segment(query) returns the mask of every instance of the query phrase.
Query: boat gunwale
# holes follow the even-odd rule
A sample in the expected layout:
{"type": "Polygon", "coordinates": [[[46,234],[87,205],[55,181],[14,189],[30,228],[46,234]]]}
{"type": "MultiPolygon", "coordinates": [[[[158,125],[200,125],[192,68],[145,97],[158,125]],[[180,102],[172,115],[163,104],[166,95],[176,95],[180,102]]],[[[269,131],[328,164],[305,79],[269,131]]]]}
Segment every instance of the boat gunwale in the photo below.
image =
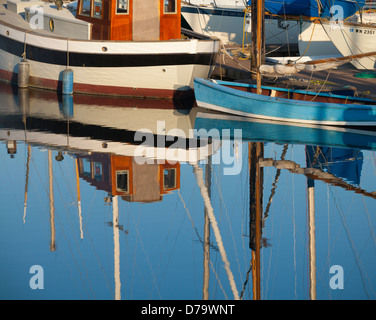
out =
{"type": "MultiPolygon", "coordinates": [[[[276,102],[281,103],[285,103],[297,105],[301,104],[323,108],[342,109],[348,109],[353,108],[359,110],[367,110],[374,109],[376,113],[376,105],[362,104],[345,104],[326,102],[320,102],[299,100],[289,99],[256,94],[257,93],[247,92],[243,91],[232,88],[230,88],[220,84],[223,81],[217,81],[218,83],[213,82],[202,78],[194,78],[194,82],[196,82],[211,88],[217,91],[224,91],[228,94],[235,95],[246,99],[251,97],[255,100],[274,103],[276,102]]],[[[228,82],[229,85],[235,86],[240,83],[233,82],[228,82]]],[[[287,91],[288,89],[281,88],[277,88],[269,87],[270,89],[278,91],[278,89],[283,89],[287,91]]],[[[243,84],[241,83],[240,87],[249,87],[249,84],[243,84]]],[[[369,99],[365,99],[369,102],[374,100],[369,99]]],[[[265,89],[265,85],[260,88],[265,89]]],[[[339,97],[344,99],[344,96],[339,96],[339,97]]],[[[349,101],[352,97],[348,97],[349,101]]],[[[306,93],[303,90],[302,93],[306,93]]],[[[334,95],[329,97],[335,97],[334,95]]]]}

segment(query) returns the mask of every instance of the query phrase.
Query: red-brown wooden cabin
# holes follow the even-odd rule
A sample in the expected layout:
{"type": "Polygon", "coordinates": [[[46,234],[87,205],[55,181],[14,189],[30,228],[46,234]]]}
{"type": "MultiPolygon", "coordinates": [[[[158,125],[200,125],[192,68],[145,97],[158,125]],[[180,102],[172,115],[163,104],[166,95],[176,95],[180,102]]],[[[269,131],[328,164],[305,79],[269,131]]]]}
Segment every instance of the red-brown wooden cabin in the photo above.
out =
{"type": "Polygon", "coordinates": [[[78,0],[76,18],[92,23],[91,40],[112,40],[135,41],[149,41],[181,39],[181,5],[180,0],[78,0]]]}

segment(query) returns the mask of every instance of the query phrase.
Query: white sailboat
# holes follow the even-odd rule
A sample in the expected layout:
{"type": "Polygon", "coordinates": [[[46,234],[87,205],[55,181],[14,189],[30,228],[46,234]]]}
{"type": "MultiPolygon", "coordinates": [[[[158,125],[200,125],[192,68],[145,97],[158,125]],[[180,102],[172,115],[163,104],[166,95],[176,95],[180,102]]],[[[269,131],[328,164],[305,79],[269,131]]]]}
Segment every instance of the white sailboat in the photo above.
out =
{"type": "MultiPolygon", "coordinates": [[[[182,1],[182,9],[181,9],[183,21],[182,25],[198,33],[218,38],[224,45],[235,44],[242,44],[247,45],[251,32],[251,22],[252,16],[245,1],[214,1],[216,2],[207,1],[191,0],[190,2],[182,1]]],[[[282,16],[267,15],[265,19],[265,44],[279,46],[284,45],[297,46],[299,29],[297,20],[286,21],[282,16]]]]}
{"type": "MultiPolygon", "coordinates": [[[[376,51],[376,27],[374,24],[354,23],[344,21],[339,24],[334,25],[329,22],[322,22],[321,25],[332,42],[343,56],[362,54],[376,51]]],[[[371,57],[370,56],[352,60],[351,63],[358,69],[364,69],[371,70],[375,69],[376,63],[376,56],[371,57]]]]}
{"type": "MultiPolygon", "coordinates": [[[[334,16],[330,17],[315,19],[311,21],[307,20],[302,22],[301,29],[299,36],[299,54],[307,56],[316,56],[324,54],[328,56],[335,57],[358,55],[364,54],[376,51],[375,40],[376,42],[376,16],[374,11],[370,10],[371,4],[367,3],[362,7],[362,3],[360,3],[358,12],[350,16],[341,16],[341,7],[337,6],[331,11],[334,16]]],[[[354,59],[350,62],[358,69],[375,69],[375,56],[368,56],[354,59]]]]}

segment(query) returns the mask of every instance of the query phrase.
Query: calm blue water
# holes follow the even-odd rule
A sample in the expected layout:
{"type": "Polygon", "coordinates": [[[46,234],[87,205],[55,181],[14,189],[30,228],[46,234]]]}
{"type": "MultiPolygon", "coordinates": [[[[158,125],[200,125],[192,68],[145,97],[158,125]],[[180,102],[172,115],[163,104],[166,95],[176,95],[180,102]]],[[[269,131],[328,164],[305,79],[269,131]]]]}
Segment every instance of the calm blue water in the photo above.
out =
{"type": "MultiPolygon", "coordinates": [[[[212,124],[208,119],[200,122],[194,112],[164,109],[146,100],[94,99],[83,97],[71,101],[47,92],[21,92],[2,83],[0,90],[0,201],[1,205],[0,228],[0,299],[131,299],[154,300],[181,299],[233,299],[236,295],[245,300],[259,299],[376,299],[376,239],[374,230],[376,222],[374,138],[356,136],[358,149],[349,135],[344,139],[332,132],[299,131],[292,145],[284,135],[286,131],[260,123],[254,132],[249,124],[243,124],[242,141],[220,141],[210,157],[203,154],[197,157],[201,162],[154,161],[150,164],[138,164],[133,156],[135,148],[144,142],[133,142],[135,131],[167,133],[174,127],[182,137],[191,129],[210,128],[229,129],[232,136],[237,123],[212,124]],[[276,160],[263,163],[258,169],[261,177],[257,182],[250,170],[256,163],[250,152],[252,145],[264,148],[260,158],[276,160]],[[255,222],[255,214],[250,183],[262,197],[259,220],[255,222]],[[281,141],[249,144],[252,137],[262,140],[263,127],[266,133],[275,132],[281,141]],[[209,232],[205,232],[205,200],[209,199],[214,215],[209,232]],[[262,248],[250,250],[250,242],[257,238],[253,230],[257,222],[261,227],[262,248]],[[336,141],[335,148],[315,147],[313,141],[326,141],[336,141]],[[200,177],[205,179],[205,175],[211,175],[206,188],[200,188],[200,177]],[[309,223],[314,218],[315,230],[310,232],[309,223]],[[308,199],[308,193],[314,198],[314,209],[308,199]],[[205,247],[205,236],[210,236],[210,245],[205,247]],[[341,148],[350,140],[352,148],[341,148]],[[209,260],[204,260],[205,252],[210,252],[209,260]],[[258,250],[260,259],[254,259],[258,250]],[[204,279],[205,271],[210,276],[204,279]]],[[[155,141],[167,143],[162,135],[156,136],[155,141]]]]}

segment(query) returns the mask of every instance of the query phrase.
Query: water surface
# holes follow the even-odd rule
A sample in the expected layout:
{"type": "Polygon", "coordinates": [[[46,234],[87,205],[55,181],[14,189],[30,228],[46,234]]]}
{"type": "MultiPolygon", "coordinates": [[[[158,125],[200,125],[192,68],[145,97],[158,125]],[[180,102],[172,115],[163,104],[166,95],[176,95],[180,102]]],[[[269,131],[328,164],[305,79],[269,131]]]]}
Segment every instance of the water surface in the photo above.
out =
{"type": "Polygon", "coordinates": [[[91,299],[154,300],[185,299],[189,300],[256,299],[374,299],[376,295],[376,241],[374,229],[376,223],[374,138],[367,135],[349,135],[303,128],[299,130],[262,123],[253,124],[197,118],[196,110],[171,109],[171,103],[134,99],[111,99],[81,96],[70,100],[45,91],[21,91],[1,83],[0,108],[0,201],[1,205],[0,230],[0,299],[91,299]],[[242,140],[224,139],[209,141],[209,149],[204,139],[195,147],[194,130],[216,128],[221,134],[234,136],[236,128],[243,128],[242,140]],[[175,142],[164,137],[175,133],[187,143],[182,153],[164,153],[175,142]],[[140,165],[134,155],[139,146],[145,146],[145,154],[152,155],[154,159],[140,165]],[[144,133],[143,140],[134,141],[137,129],[144,133]]]}

